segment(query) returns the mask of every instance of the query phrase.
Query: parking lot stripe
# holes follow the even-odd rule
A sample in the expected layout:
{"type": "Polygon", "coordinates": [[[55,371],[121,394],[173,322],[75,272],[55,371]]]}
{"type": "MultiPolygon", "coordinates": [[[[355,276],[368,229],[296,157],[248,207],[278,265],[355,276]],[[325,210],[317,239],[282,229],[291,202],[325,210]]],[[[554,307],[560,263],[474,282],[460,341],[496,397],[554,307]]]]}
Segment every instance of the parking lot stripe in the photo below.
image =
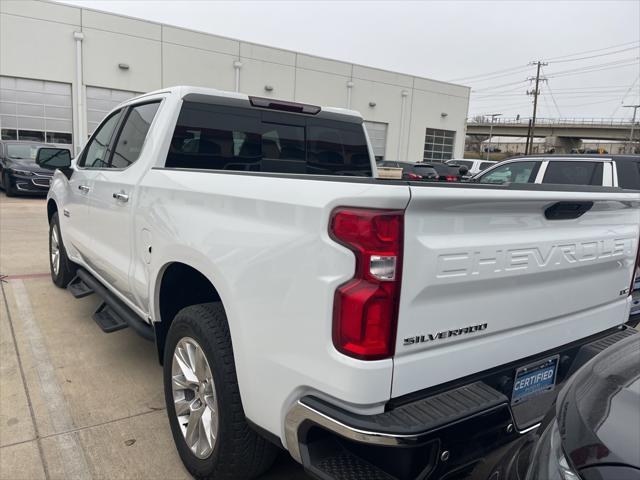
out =
{"type": "MultiPolygon", "coordinates": [[[[10,283],[19,315],[18,319],[21,323],[29,344],[35,364],[39,386],[55,432],[68,432],[74,430],[75,426],[61,388],[59,384],[42,334],[35,319],[29,297],[23,281],[19,279],[12,279],[10,283]]],[[[90,470],[77,434],[76,432],[56,436],[57,449],[65,470],[65,478],[72,479],[86,479],[91,478],[90,470]]]]}

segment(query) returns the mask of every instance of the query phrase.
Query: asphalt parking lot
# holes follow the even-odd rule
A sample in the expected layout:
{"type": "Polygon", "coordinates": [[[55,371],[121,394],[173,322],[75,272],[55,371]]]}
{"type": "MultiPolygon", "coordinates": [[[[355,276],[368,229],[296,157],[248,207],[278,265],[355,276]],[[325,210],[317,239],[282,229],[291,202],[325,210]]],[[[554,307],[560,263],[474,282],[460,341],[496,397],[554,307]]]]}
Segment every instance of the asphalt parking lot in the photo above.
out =
{"type": "MultiPolygon", "coordinates": [[[[166,416],[162,385],[162,373],[153,344],[127,329],[105,335],[90,317],[100,301],[94,295],[77,300],[67,291],[56,288],[51,282],[48,263],[48,230],[44,200],[40,198],[9,198],[0,193],[0,272],[3,276],[0,312],[0,478],[10,480],[103,478],[108,479],[190,479],[175,450],[166,416]]],[[[308,479],[299,466],[283,452],[272,470],[263,479],[308,479]]]]}

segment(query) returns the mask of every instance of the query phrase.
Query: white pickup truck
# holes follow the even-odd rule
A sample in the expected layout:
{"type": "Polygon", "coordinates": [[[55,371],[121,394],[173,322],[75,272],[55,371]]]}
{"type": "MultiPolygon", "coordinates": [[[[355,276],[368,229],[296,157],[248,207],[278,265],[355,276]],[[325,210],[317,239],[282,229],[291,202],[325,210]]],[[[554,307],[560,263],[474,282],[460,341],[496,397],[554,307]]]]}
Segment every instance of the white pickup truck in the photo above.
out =
{"type": "Polygon", "coordinates": [[[491,449],[506,445],[535,428],[554,401],[558,387],[595,352],[636,331],[623,325],[629,313],[631,276],[637,262],[640,227],[640,193],[604,187],[460,184],[377,180],[374,157],[359,113],[192,87],[175,87],[131,99],[106,116],[75,161],[46,148],[38,151],[38,164],[56,170],[47,200],[52,280],[79,297],[93,292],[105,300],[93,317],[107,333],[128,326],[155,342],[163,368],[167,413],[178,451],[188,470],[197,478],[236,479],[255,477],[270,467],[278,446],[287,450],[311,474],[324,479],[390,479],[439,478],[446,474],[471,472],[491,449]]]}

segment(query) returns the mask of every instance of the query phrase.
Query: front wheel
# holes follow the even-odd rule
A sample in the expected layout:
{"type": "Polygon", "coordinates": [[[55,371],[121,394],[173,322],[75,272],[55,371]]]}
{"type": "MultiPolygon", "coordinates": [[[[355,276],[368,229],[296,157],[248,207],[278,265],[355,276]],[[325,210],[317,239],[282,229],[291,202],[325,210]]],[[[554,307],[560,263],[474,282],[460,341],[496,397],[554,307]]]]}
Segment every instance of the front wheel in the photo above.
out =
{"type": "Polygon", "coordinates": [[[198,479],[232,480],[249,479],[258,476],[270,467],[278,449],[249,427],[242,406],[236,375],[231,341],[225,313],[221,303],[210,303],[187,307],[179,312],[170,327],[166,341],[163,366],[165,397],[171,429],[178,452],[187,470],[198,479]]]}
{"type": "Polygon", "coordinates": [[[60,288],[65,288],[74,277],[77,267],[67,256],[66,250],[62,241],[60,230],[59,220],[57,212],[52,215],[50,222],[49,243],[49,250],[50,270],[53,283],[60,288]]]}
{"type": "Polygon", "coordinates": [[[7,196],[7,197],[11,197],[15,196],[15,190],[11,183],[11,179],[8,173],[4,172],[2,179],[2,184],[4,189],[7,196]]]}

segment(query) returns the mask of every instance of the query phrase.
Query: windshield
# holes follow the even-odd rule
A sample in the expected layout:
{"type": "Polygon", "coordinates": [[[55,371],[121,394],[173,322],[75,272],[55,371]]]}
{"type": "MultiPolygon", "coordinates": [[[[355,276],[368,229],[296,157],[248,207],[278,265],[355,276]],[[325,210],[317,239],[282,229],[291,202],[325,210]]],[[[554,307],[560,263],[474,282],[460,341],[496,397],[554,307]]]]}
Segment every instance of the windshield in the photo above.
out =
{"type": "Polygon", "coordinates": [[[43,145],[33,144],[6,144],[7,152],[7,156],[12,159],[20,159],[35,162],[36,157],[38,149],[43,145]]]}

